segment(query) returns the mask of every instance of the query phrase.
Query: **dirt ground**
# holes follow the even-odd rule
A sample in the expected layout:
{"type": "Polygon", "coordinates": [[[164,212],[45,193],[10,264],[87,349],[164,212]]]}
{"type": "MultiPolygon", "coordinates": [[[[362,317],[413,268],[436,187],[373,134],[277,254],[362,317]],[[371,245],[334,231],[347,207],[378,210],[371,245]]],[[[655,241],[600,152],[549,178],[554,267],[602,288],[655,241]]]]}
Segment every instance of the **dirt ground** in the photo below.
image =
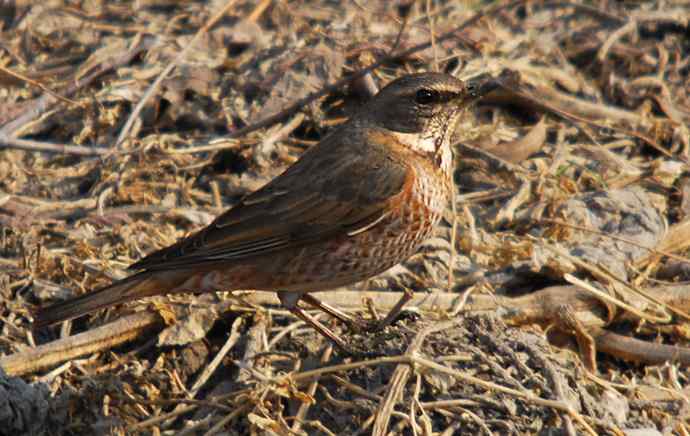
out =
{"type": "Polygon", "coordinates": [[[690,435],[690,170],[690,4],[680,1],[621,2],[331,1],[185,1],[155,0],[100,2],[0,0],[0,434],[452,435],[456,434],[621,435],[690,435]],[[435,234],[411,259],[364,283],[319,294],[321,300],[370,320],[383,316],[409,290],[415,295],[398,321],[380,332],[354,330],[313,311],[358,352],[351,355],[336,349],[281,307],[273,293],[243,292],[155,297],[103,310],[44,330],[31,328],[35,309],[127,277],[126,266],[196,230],[283,171],[394,78],[418,71],[445,71],[465,80],[483,74],[512,77],[460,121],[454,141],[456,194],[435,234]]]}

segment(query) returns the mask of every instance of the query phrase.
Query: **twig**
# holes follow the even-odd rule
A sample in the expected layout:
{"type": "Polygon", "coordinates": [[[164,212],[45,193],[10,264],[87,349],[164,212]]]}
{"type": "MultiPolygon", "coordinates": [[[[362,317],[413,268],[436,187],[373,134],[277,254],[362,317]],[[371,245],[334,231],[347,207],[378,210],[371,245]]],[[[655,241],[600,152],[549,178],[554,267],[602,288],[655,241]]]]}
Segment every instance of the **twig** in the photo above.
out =
{"type": "Polygon", "coordinates": [[[492,383],[476,377],[468,375],[453,369],[424,358],[418,356],[414,356],[413,361],[418,364],[450,375],[467,382],[484,387],[488,390],[493,390],[513,396],[534,404],[555,409],[566,413],[572,417],[591,435],[598,435],[587,423],[582,416],[569,405],[561,401],[547,400],[529,393],[523,392],[492,383]]]}
{"type": "Polygon", "coordinates": [[[634,20],[632,20],[627,23],[615,31],[611,33],[601,47],[597,54],[597,58],[599,62],[604,62],[606,58],[611,47],[620,39],[627,34],[633,32],[637,31],[637,22],[634,20]]]}
{"type": "Polygon", "coordinates": [[[43,369],[80,356],[108,349],[136,338],[146,331],[163,325],[163,320],[157,312],[144,311],[121,318],[116,321],[82,333],[62,339],[22,352],[0,358],[0,365],[8,375],[22,375],[32,373],[43,369]]]}
{"type": "Polygon", "coordinates": [[[196,421],[193,425],[186,427],[180,432],[175,432],[176,436],[184,436],[197,435],[200,431],[208,429],[214,416],[213,414],[208,414],[201,419],[196,421]]]}
{"type": "Polygon", "coordinates": [[[272,0],[264,0],[259,4],[258,4],[252,12],[248,15],[247,20],[247,21],[252,22],[256,22],[263,14],[270,4],[271,4],[272,0]]]}
{"type": "Polygon", "coordinates": [[[158,424],[172,418],[186,414],[191,412],[198,408],[198,404],[193,404],[191,405],[187,405],[168,413],[152,417],[143,421],[141,421],[127,428],[127,432],[135,432],[140,431],[145,428],[158,424]]]}
{"type": "Polygon", "coordinates": [[[680,261],[673,253],[686,249],[690,244],[690,220],[686,219],[671,226],[666,233],[661,241],[656,246],[661,248],[655,250],[651,253],[635,261],[635,266],[638,267],[649,263],[652,259],[658,255],[664,255],[680,261]]]}
{"type": "Polygon", "coordinates": [[[120,146],[129,133],[136,119],[146,103],[153,95],[159,87],[162,82],[180,63],[186,56],[190,49],[194,46],[201,36],[220,20],[238,0],[229,0],[224,7],[207,22],[194,36],[173,60],[159,75],[156,79],[149,87],[135,107],[127,120],[120,133],[115,144],[116,149],[120,146]]]}
{"type": "Polygon", "coordinates": [[[78,105],[79,103],[75,101],[69,99],[60,95],[41,83],[23,75],[19,73],[13,71],[1,65],[0,66],[0,71],[2,71],[9,75],[29,84],[30,85],[37,87],[41,89],[52,96],[56,99],[72,105],[78,105]]]}
{"type": "Polygon", "coordinates": [[[466,407],[480,407],[484,405],[483,403],[474,400],[468,399],[457,399],[439,400],[423,402],[422,401],[421,406],[425,409],[429,409],[431,410],[441,408],[466,407]]]}
{"type": "MultiPolygon", "coordinates": [[[[525,347],[530,355],[538,364],[537,366],[543,368],[544,372],[550,380],[555,396],[557,400],[567,404],[568,400],[565,391],[566,382],[562,374],[557,371],[547,357],[543,355],[543,353],[536,349],[530,344],[526,344],[525,347]]],[[[567,414],[561,414],[564,422],[564,431],[567,436],[577,436],[572,421],[571,416],[567,414]]]]}
{"type": "Polygon", "coordinates": [[[658,365],[667,362],[676,362],[684,366],[690,365],[690,348],[663,344],[654,343],[620,335],[610,331],[598,328],[594,328],[591,334],[596,343],[597,351],[604,352],[613,356],[630,361],[638,362],[650,365],[658,365]]]}
{"type": "Polygon", "coordinates": [[[76,145],[69,145],[49,143],[17,138],[9,136],[4,136],[0,131],[0,149],[5,148],[11,148],[32,151],[47,152],[85,156],[103,156],[111,152],[105,148],[87,147],[76,145]]]}
{"type": "Polygon", "coordinates": [[[203,145],[194,146],[185,148],[170,148],[165,150],[166,153],[173,154],[188,154],[203,153],[211,151],[215,151],[227,149],[233,149],[238,148],[240,144],[239,141],[233,140],[229,140],[226,138],[222,138],[218,139],[215,139],[210,143],[203,145]]]}
{"type": "MultiPolygon", "coordinates": [[[[311,403],[309,402],[302,402],[297,413],[295,415],[293,424],[290,430],[298,434],[300,433],[303,421],[307,416],[311,403]]],[[[327,363],[330,359],[333,351],[333,345],[329,343],[326,347],[321,357],[320,362],[322,365],[327,363]]],[[[307,395],[313,397],[315,394],[319,384],[319,379],[315,378],[310,384],[307,389],[307,395]]]]}
{"type": "MultiPolygon", "coordinates": [[[[75,82],[62,92],[63,97],[71,96],[80,89],[87,86],[104,74],[120,66],[128,63],[141,52],[151,45],[153,38],[137,36],[134,39],[128,50],[120,56],[113,59],[109,62],[105,62],[99,65],[98,69],[84,78],[75,80],[75,82]]],[[[0,140],[10,137],[16,136],[16,132],[20,127],[41,115],[55,105],[58,100],[50,94],[46,94],[31,103],[31,107],[25,110],[23,115],[5,124],[0,131],[0,140]]]]}
{"type": "Polygon", "coordinates": [[[684,156],[673,154],[647,135],[621,127],[614,126],[599,120],[613,120],[620,125],[624,122],[632,126],[649,125],[650,121],[633,112],[616,107],[602,105],[589,102],[583,99],[560,92],[547,86],[535,85],[532,91],[528,87],[512,88],[510,91],[536,105],[540,110],[552,112],[577,125],[576,121],[602,128],[612,129],[625,135],[632,136],[644,142],[669,158],[679,160],[687,164],[687,160],[684,156]]]}
{"type": "Polygon", "coordinates": [[[195,398],[198,392],[208,380],[215,370],[220,364],[225,356],[234,346],[240,338],[240,334],[239,332],[244,323],[244,317],[238,317],[232,325],[230,334],[226,342],[213,359],[204,369],[198,377],[188,392],[190,398],[195,398]]]}
{"type": "Polygon", "coordinates": [[[251,407],[250,405],[245,405],[240,407],[239,407],[233,412],[229,414],[222,419],[204,434],[204,436],[210,436],[215,434],[221,431],[225,425],[237,417],[249,411],[251,407]]]}
{"type": "Polygon", "coordinates": [[[465,414],[480,427],[485,434],[489,436],[493,436],[493,434],[484,421],[484,420],[474,413],[466,408],[460,407],[459,409],[463,415],[465,414]]]}
{"type": "Polygon", "coordinates": [[[382,401],[382,397],[371,392],[341,377],[333,374],[330,378],[336,382],[337,384],[354,393],[355,394],[371,400],[373,401],[380,402],[382,401]]]}
{"type": "MultiPolygon", "coordinates": [[[[276,334],[273,338],[270,339],[268,343],[267,350],[272,350],[275,346],[282,338],[291,333],[295,330],[307,324],[304,321],[298,320],[285,327],[280,329],[280,332],[276,334]]],[[[318,319],[319,314],[315,315],[318,319]]]]}
{"type": "MultiPolygon", "coordinates": [[[[555,254],[588,271],[596,278],[605,282],[615,282],[621,284],[627,291],[635,293],[645,299],[648,303],[652,303],[660,308],[671,312],[687,320],[690,320],[690,315],[668,304],[656,297],[630,284],[624,279],[611,272],[603,265],[594,265],[571,254],[559,246],[542,241],[541,246],[555,254]]],[[[635,314],[641,318],[651,322],[667,323],[671,321],[671,316],[669,315],[663,318],[642,312],[619,299],[614,298],[607,294],[595,288],[570,274],[564,274],[564,279],[569,282],[586,290],[596,295],[600,298],[619,307],[635,314]]]]}
{"type": "Polygon", "coordinates": [[[594,374],[598,373],[596,358],[596,346],[595,341],[584,325],[578,320],[569,304],[565,303],[559,307],[558,314],[558,318],[556,324],[560,330],[573,334],[577,342],[581,360],[586,369],[590,372],[594,374]]]}
{"type": "Polygon", "coordinates": [[[268,166],[269,164],[270,153],[275,143],[282,140],[287,137],[301,124],[305,117],[305,115],[300,113],[295,115],[295,116],[276,131],[263,139],[263,140],[254,150],[252,157],[260,166],[268,166]]]}
{"type": "Polygon", "coordinates": [[[336,436],[336,434],[329,430],[322,422],[315,420],[310,420],[306,421],[300,421],[300,424],[302,424],[310,426],[323,433],[327,436],[336,436]]]}
{"type": "Polygon", "coordinates": [[[431,14],[431,6],[432,0],[426,0],[426,13],[429,25],[430,41],[432,49],[433,55],[433,70],[437,72],[439,71],[438,49],[435,36],[435,31],[434,20],[431,14]]]}
{"type": "Polygon", "coordinates": [[[663,318],[654,316],[643,312],[634,307],[629,304],[624,302],[618,298],[614,297],[590,284],[570,274],[564,274],[563,278],[568,282],[591,293],[604,301],[636,315],[642,320],[658,323],[668,323],[671,318],[663,318]]]}
{"type": "MultiPolygon", "coordinates": [[[[400,401],[403,390],[412,372],[412,368],[408,365],[403,364],[399,364],[390,378],[386,394],[380,403],[377,411],[372,433],[373,436],[382,436],[387,434],[390,418],[396,404],[400,401]]],[[[425,328],[418,333],[406,350],[405,356],[413,356],[417,354],[427,336],[432,333],[441,329],[447,328],[449,323],[438,323],[430,328],[425,328]]]]}
{"type": "MultiPolygon", "coordinates": [[[[285,376],[294,382],[305,382],[317,377],[327,374],[383,364],[400,364],[417,365],[452,376],[464,382],[470,383],[488,390],[502,393],[539,406],[552,408],[566,413],[572,417],[591,435],[598,435],[585,420],[583,416],[578,413],[569,405],[561,401],[550,400],[538,397],[529,392],[523,392],[494,383],[462,372],[417,355],[406,355],[385,357],[315,369],[285,376]]],[[[275,380],[276,383],[283,383],[280,378],[275,380]]],[[[453,323],[444,323],[446,328],[453,323]]]]}
{"type": "Polygon", "coordinates": [[[266,330],[268,326],[269,317],[267,312],[264,311],[255,313],[253,320],[254,324],[250,328],[246,336],[246,345],[241,362],[235,362],[240,369],[237,378],[238,383],[248,383],[253,377],[261,379],[266,378],[263,374],[255,368],[255,356],[266,350],[266,330]]]}
{"type": "MultiPolygon", "coordinates": [[[[410,412],[409,414],[411,422],[411,427],[414,436],[417,436],[417,428],[419,425],[416,418],[418,407],[422,417],[422,422],[426,424],[430,422],[430,420],[426,412],[421,406],[419,398],[421,391],[422,379],[421,375],[417,371],[415,379],[415,384],[413,396],[410,401],[410,412]]],[[[422,430],[427,434],[431,434],[431,432],[426,432],[426,430],[422,430]]]]}
{"type": "MultiPolygon", "coordinates": [[[[244,318],[239,316],[232,325],[230,335],[228,339],[221,349],[214,358],[202,372],[198,377],[192,387],[187,393],[188,399],[192,399],[195,398],[201,388],[206,383],[217,367],[230,350],[236,344],[240,337],[239,330],[242,326],[244,322],[244,318]]],[[[174,413],[180,410],[187,410],[187,406],[183,403],[178,403],[170,413],[174,413]]]]}
{"type": "MultiPolygon", "coordinates": [[[[85,354],[110,348],[137,336],[145,329],[160,323],[160,317],[155,312],[141,312],[87,332],[29,350],[0,358],[0,366],[11,375],[22,375],[35,372],[85,354]],[[127,329],[131,329],[131,337],[121,336],[127,329]],[[140,319],[148,320],[149,324],[135,324],[140,319]]],[[[553,322],[558,309],[557,305],[564,301],[569,301],[577,317],[587,329],[605,325],[598,300],[582,289],[575,286],[552,286],[519,298],[509,298],[497,296],[474,295],[465,308],[465,312],[482,313],[496,313],[499,308],[509,308],[502,318],[511,324],[516,325],[535,323],[548,324],[553,322]]],[[[416,294],[409,304],[429,313],[450,312],[464,296],[454,293],[438,292],[430,294],[416,294]]],[[[673,356],[674,350],[679,350],[680,355],[686,352],[684,348],[648,348],[654,345],[640,340],[646,347],[636,347],[640,352],[616,356],[638,362],[656,362],[659,358],[650,353],[664,352],[666,356],[673,356]]],[[[353,291],[315,293],[320,300],[342,308],[361,309],[360,299],[353,297],[353,291]]],[[[401,299],[401,293],[391,292],[369,292],[356,292],[356,294],[373,300],[378,307],[390,309],[401,299]]],[[[690,299],[688,287],[680,285],[659,292],[659,298],[671,304],[675,302],[686,304],[690,299]]],[[[251,304],[280,305],[277,297],[272,293],[257,292],[243,297],[251,304]]],[[[615,342],[609,348],[608,341],[617,341],[619,337],[601,334],[597,336],[592,332],[598,350],[609,353],[615,353],[615,342]]]]}
{"type": "MultiPolygon", "coordinates": [[[[351,75],[341,79],[330,85],[325,86],[320,90],[312,93],[303,98],[298,100],[284,109],[276,113],[245,127],[232,132],[228,137],[235,138],[239,137],[276,123],[286,118],[315,100],[342,88],[349,83],[365,75],[383,65],[390,62],[405,58],[419,51],[426,49],[431,46],[431,40],[409,48],[381,59],[355,72],[351,75]]],[[[479,21],[482,17],[493,15],[503,10],[508,9],[525,2],[525,0],[516,0],[507,3],[499,4],[485,10],[481,10],[454,29],[441,35],[436,38],[437,43],[444,41],[452,37],[457,33],[474,24],[479,21]]]]}

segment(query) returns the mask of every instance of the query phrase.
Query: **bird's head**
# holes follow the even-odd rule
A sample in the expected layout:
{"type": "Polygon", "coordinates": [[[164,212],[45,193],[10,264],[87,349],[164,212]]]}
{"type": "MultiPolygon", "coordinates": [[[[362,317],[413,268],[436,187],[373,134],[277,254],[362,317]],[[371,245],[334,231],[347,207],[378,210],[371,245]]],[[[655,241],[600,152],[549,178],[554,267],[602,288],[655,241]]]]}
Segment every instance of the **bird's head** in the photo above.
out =
{"type": "Polygon", "coordinates": [[[387,130],[398,136],[401,142],[416,152],[429,155],[435,159],[442,153],[449,154],[449,143],[456,124],[464,109],[484,95],[497,87],[498,83],[486,75],[464,82],[450,75],[441,73],[420,73],[401,77],[391,82],[369,101],[359,115],[366,122],[387,130]]]}

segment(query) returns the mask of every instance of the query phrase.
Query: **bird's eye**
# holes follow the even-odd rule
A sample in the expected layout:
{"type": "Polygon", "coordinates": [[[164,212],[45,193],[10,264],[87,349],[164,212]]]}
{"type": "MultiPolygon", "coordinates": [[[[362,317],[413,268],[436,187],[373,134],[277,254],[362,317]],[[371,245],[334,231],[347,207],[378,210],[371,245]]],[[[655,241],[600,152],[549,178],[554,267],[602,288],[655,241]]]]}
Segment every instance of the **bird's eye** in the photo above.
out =
{"type": "Polygon", "coordinates": [[[432,103],[437,100],[438,92],[428,89],[421,89],[417,91],[415,98],[417,103],[424,105],[432,103]]]}

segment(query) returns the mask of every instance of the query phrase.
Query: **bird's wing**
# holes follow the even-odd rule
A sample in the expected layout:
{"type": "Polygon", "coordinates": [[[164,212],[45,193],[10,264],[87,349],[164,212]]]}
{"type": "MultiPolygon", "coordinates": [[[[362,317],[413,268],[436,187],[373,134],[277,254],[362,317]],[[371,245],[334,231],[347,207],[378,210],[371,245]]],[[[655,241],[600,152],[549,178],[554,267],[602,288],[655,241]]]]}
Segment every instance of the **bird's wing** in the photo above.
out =
{"type": "Polygon", "coordinates": [[[153,253],[130,267],[131,269],[162,270],[192,266],[210,262],[231,261],[266,255],[288,248],[294,248],[336,235],[353,235],[373,228],[386,216],[390,202],[411,188],[415,170],[391,151],[390,137],[379,131],[365,137],[346,138],[341,134],[331,135],[303,155],[300,160],[267,185],[246,197],[237,205],[220,216],[207,227],[171,246],[153,253]]]}

